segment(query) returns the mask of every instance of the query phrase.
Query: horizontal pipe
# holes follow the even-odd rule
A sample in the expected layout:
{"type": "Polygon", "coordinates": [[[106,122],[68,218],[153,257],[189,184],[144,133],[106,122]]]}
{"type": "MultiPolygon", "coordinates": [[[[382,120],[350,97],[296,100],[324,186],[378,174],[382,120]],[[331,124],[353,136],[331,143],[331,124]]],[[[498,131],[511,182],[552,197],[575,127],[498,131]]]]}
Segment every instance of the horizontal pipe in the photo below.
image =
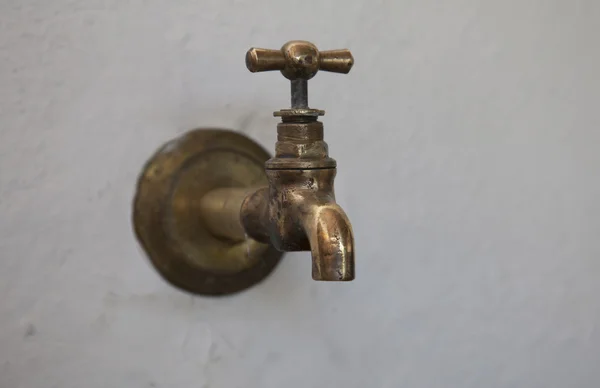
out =
{"type": "Polygon", "coordinates": [[[240,212],[242,204],[247,196],[255,192],[257,188],[249,188],[221,188],[212,190],[203,196],[200,202],[201,212],[203,220],[208,230],[217,237],[227,239],[233,241],[243,241],[247,239],[247,235],[240,219],[240,212]]]}

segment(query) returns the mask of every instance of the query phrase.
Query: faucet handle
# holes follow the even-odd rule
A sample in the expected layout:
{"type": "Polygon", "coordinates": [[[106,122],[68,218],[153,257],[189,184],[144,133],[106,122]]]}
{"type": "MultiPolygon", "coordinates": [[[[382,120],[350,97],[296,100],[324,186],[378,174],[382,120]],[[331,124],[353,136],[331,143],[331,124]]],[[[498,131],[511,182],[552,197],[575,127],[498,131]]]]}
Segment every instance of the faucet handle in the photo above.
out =
{"type": "Polygon", "coordinates": [[[353,57],[350,51],[346,49],[333,50],[327,51],[319,51],[315,45],[309,42],[297,40],[285,43],[280,50],[256,48],[251,48],[246,55],[246,66],[252,72],[258,72],[278,70],[289,80],[306,80],[310,79],[320,70],[331,72],[347,74],[351,69],[354,63],[353,57]]]}
{"type": "Polygon", "coordinates": [[[291,82],[291,110],[282,110],[274,114],[278,116],[289,115],[293,116],[304,115],[313,116],[323,115],[324,111],[313,109],[308,109],[308,93],[307,80],[311,79],[319,70],[347,74],[351,69],[354,63],[353,57],[350,51],[345,49],[326,51],[319,51],[315,45],[308,41],[288,41],[280,50],[252,48],[246,53],[246,66],[252,72],[258,72],[278,70],[291,82]]]}

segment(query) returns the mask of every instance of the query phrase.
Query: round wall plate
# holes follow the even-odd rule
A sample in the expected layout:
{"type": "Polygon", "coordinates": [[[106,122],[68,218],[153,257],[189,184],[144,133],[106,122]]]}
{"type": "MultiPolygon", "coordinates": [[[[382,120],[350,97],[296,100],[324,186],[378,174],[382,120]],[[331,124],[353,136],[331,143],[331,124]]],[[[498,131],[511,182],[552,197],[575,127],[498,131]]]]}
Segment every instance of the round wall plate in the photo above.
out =
{"type": "Polygon", "coordinates": [[[203,195],[212,190],[220,188],[238,188],[268,186],[263,164],[271,157],[260,145],[242,134],[230,130],[202,128],[190,131],[162,146],[147,162],[138,179],[133,208],[133,223],[136,235],[153,265],[168,282],[179,288],[193,293],[205,295],[223,295],[241,291],[261,281],[274,269],[283,254],[269,244],[262,244],[248,237],[243,241],[231,241],[212,235],[204,224],[199,204],[203,195]]]}

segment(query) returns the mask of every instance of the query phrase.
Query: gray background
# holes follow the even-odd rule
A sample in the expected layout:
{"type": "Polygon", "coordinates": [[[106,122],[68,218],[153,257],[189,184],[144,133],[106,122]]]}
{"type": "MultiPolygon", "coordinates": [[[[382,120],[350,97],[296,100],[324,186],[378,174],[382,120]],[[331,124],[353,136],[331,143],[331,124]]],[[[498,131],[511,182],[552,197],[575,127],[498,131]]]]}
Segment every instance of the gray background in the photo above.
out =
{"type": "Polygon", "coordinates": [[[4,0],[0,2],[0,388],[211,387],[445,387],[598,387],[600,383],[600,218],[599,135],[600,4],[596,1],[341,1],[278,1],[4,0]],[[228,299],[193,298],[166,285],[149,265],[131,233],[130,210],[135,180],[143,163],[159,145],[191,128],[213,125],[241,130],[272,150],[276,122],[271,113],[288,105],[288,84],[278,73],[250,75],[243,62],[249,46],[276,48],[289,39],[308,39],[323,49],[351,47],[357,62],[349,76],[321,73],[310,83],[310,106],[328,110],[324,122],[331,155],[338,160],[337,197],[353,222],[356,237],[357,281],[343,285],[311,281],[309,253],[289,254],[273,276],[256,288],[228,299]]]}

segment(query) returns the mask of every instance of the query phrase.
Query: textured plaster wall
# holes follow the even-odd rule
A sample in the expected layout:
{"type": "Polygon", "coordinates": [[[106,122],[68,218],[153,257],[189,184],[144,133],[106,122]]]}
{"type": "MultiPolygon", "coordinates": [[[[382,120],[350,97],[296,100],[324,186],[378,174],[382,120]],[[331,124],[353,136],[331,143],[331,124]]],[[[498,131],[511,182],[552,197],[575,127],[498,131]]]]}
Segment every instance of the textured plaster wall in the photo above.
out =
{"type": "Polygon", "coordinates": [[[211,387],[243,388],[376,387],[600,387],[600,122],[598,105],[600,101],[600,4],[596,1],[523,0],[501,1],[315,1],[2,0],[0,8],[0,388],[211,387]],[[232,298],[195,298],[171,288],[157,276],[138,247],[130,227],[130,208],[135,179],[147,157],[162,143],[191,128],[210,125],[235,128],[271,147],[276,136],[272,111],[288,105],[288,83],[278,74],[251,75],[244,67],[244,52],[252,45],[277,48],[288,39],[310,39],[323,48],[351,47],[357,62],[350,76],[319,74],[311,83],[311,105],[329,111],[324,120],[331,155],[338,160],[337,197],[353,221],[356,236],[357,280],[349,285],[312,282],[308,253],[289,254],[273,276],[258,287],[232,298]]]}

